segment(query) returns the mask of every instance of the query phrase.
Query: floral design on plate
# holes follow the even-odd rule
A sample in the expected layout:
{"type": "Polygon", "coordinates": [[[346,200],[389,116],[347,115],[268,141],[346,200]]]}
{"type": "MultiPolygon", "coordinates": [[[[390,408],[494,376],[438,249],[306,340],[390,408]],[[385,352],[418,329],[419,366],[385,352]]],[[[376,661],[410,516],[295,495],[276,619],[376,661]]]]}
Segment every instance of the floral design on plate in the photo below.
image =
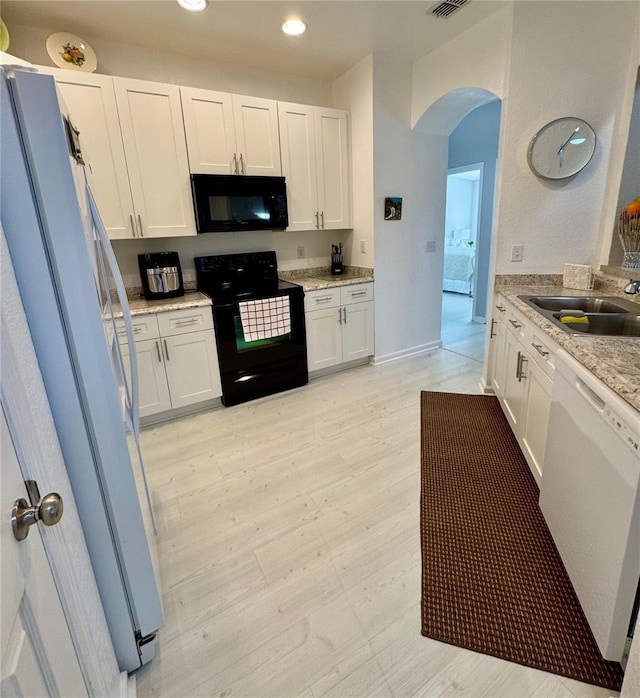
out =
{"type": "Polygon", "coordinates": [[[56,66],[71,70],[77,70],[85,72],[92,72],[96,70],[97,66],[97,59],[95,53],[89,44],[78,36],[65,32],[57,32],[48,37],[46,43],[46,48],[50,58],[56,66]]]}

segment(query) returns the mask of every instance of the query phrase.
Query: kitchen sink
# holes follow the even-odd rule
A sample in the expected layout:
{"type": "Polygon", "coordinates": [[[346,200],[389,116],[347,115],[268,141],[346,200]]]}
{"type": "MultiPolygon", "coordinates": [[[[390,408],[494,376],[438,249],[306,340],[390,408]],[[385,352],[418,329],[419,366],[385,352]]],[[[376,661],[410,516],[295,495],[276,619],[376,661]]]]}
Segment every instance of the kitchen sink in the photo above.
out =
{"type": "Polygon", "coordinates": [[[539,308],[552,311],[569,310],[580,310],[586,313],[620,313],[639,312],[638,306],[619,298],[581,297],[539,297],[521,296],[521,298],[530,304],[539,308]]]}
{"type": "Polygon", "coordinates": [[[615,297],[549,296],[518,296],[525,302],[558,327],[564,331],[575,336],[634,338],[640,337],[640,306],[636,303],[615,297]],[[584,319],[578,322],[562,322],[560,318],[564,310],[571,311],[578,311],[584,319]]]}

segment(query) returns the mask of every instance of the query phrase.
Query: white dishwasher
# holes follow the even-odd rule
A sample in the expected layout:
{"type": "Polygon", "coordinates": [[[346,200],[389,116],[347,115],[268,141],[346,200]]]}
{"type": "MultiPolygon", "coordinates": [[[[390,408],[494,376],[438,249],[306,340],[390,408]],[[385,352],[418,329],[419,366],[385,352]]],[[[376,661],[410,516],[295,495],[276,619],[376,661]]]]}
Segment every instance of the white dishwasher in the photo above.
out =
{"type": "Polygon", "coordinates": [[[541,485],[540,506],[602,655],[608,660],[621,661],[640,577],[640,414],[561,349],[557,355],[549,427],[541,485]]]}

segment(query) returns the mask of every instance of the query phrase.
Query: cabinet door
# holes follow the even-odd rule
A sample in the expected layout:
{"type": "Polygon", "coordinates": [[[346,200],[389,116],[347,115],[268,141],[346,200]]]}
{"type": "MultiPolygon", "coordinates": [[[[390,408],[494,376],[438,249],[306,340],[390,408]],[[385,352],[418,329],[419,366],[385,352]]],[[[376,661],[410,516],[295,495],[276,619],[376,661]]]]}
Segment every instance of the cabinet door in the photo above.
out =
{"type": "Polygon", "coordinates": [[[491,384],[495,393],[498,397],[502,397],[504,392],[504,381],[506,373],[505,360],[505,337],[506,329],[502,322],[493,317],[490,345],[490,351],[491,355],[490,362],[490,370],[491,384]]]}
{"type": "Polygon", "coordinates": [[[289,223],[287,230],[313,230],[319,227],[318,191],[314,123],[314,108],[304,105],[278,102],[278,111],[282,164],[282,172],[286,179],[289,223]]]}
{"type": "Polygon", "coordinates": [[[179,88],[176,86],[114,77],[115,92],[138,228],[144,237],[170,237],[196,234],[179,88]]]}
{"type": "Polygon", "coordinates": [[[252,97],[233,95],[233,107],[237,148],[238,152],[240,174],[277,176],[281,175],[280,147],[278,129],[277,101],[252,97]]]}
{"type": "Polygon", "coordinates": [[[522,448],[536,482],[540,485],[543,467],[548,427],[553,385],[552,381],[535,362],[530,360],[525,370],[527,374],[527,389],[521,433],[521,442],[522,448]]]}
{"type": "Polygon", "coordinates": [[[191,173],[214,174],[235,174],[238,163],[237,157],[232,95],[227,93],[217,92],[193,88],[181,87],[180,90],[190,170],[191,173]]]}
{"type": "Polygon", "coordinates": [[[60,70],[51,70],[67,111],[74,125],[80,132],[80,142],[85,161],[89,166],[87,175],[106,230],[111,239],[133,238],[137,233],[134,218],[134,211],[113,85],[113,77],[60,70]]]}
{"type": "MultiPolygon", "coordinates": [[[[135,343],[136,356],[138,367],[139,389],[139,413],[142,418],[151,415],[171,409],[171,404],[164,363],[159,339],[139,341],[135,343]]],[[[121,345],[121,349],[128,381],[130,381],[129,362],[129,345],[121,345]]]]}
{"type": "Polygon", "coordinates": [[[306,326],[308,362],[308,368],[310,372],[336,365],[342,362],[342,307],[333,307],[309,312],[305,314],[306,326]]]}
{"type": "Polygon", "coordinates": [[[505,365],[504,388],[501,400],[505,414],[516,437],[520,437],[521,420],[524,408],[526,381],[522,366],[525,355],[520,344],[510,331],[505,331],[505,365]]]}
{"type": "Polygon", "coordinates": [[[202,331],[162,338],[165,354],[165,363],[172,407],[177,408],[222,396],[216,344],[213,330],[202,331]]]}
{"type": "Polygon", "coordinates": [[[374,353],[373,301],[372,301],[343,306],[342,340],[343,360],[345,362],[368,357],[374,353]]]}
{"type": "Polygon", "coordinates": [[[347,114],[343,111],[316,107],[315,112],[315,138],[317,157],[318,201],[320,212],[320,227],[327,229],[342,229],[352,227],[351,216],[351,195],[349,157],[348,158],[347,114]]]}

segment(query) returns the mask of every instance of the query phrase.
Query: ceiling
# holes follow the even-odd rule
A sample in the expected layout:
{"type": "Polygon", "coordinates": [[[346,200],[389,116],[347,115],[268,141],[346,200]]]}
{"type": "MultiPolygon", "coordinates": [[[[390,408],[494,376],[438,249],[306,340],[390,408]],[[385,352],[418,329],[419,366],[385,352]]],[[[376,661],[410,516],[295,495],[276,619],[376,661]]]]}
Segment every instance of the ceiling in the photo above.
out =
{"type": "Polygon", "coordinates": [[[68,31],[83,38],[93,37],[224,62],[230,62],[243,67],[328,80],[333,80],[369,54],[376,53],[411,62],[450,40],[508,4],[507,0],[472,0],[446,20],[427,14],[436,1],[410,0],[212,0],[204,12],[192,13],[182,9],[172,0],[2,0],[1,14],[11,33],[11,23],[43,27],[56,31],[68,31]],[[308,24],[308,32],[302,37],[287,37],[279,30],[283,21],[292,16],[303,18],[308,24]]]}

